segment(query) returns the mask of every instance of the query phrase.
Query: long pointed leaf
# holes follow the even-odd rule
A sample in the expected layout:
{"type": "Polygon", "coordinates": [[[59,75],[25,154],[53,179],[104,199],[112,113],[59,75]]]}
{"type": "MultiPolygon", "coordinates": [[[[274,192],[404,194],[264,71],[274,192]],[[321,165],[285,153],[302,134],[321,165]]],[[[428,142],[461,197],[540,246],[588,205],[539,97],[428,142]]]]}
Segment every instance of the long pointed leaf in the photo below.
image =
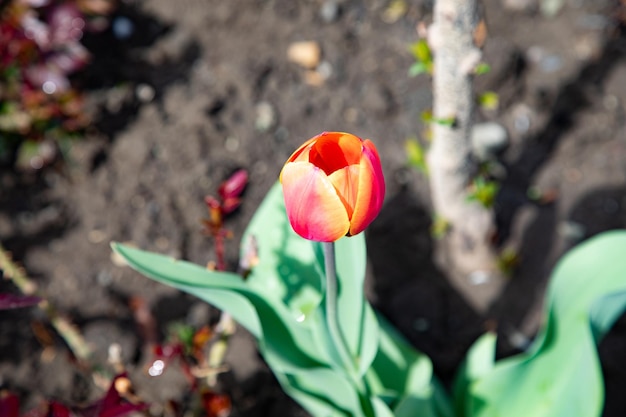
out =
{"type": "Polygon", "coordinates": [[[315,349],[315,345],[310,330],[296,322],[291,313],[281,302],[265,294],[259,294],[255,289],[251,288],[237,275],[231,273],[211,271],[186,261],[180,261],[161,255],[143,251],[115,243],[111,246],[136,270],[155,280],[180,289],[217,305],[243,321],[242,324],[267,345],[284,353],[284,366],[288,368],[318,366],[322,358],[315,349]],[[256,322],[249,305],[245,304],[241,297],[253,306],[258,322],[256,322]],[[224,292],[230,292],[232,296],[218,297],[224,292]]]}

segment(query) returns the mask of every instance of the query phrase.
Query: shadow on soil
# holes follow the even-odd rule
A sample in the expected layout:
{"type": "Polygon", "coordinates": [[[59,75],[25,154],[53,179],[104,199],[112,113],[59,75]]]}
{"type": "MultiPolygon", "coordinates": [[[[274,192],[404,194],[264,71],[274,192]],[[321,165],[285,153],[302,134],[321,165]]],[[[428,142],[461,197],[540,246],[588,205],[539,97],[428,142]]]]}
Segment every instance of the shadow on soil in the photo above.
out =
{"type": "Polygon", "coordinates": [[[433,361],[436,373],[446,383],[450,383],[458,366],[472,342],[485,331],[484,319],[477,315],[451,286],[433,263],[433,243],[430,236],[431,216],[412,191],[405,188],[388,200],[375,222],[370,226],[368,234],[368,254],[372,264],[374,279],[375,306],[400,330],[415,347],[428,355],[433,361]]]}
{"type": "MultiPolygon", "coordinates": [[[[162,22],[134,6],[121,3],[119,8],[111,18],[111,23],[106,31],[85,36],[83,42],[92,54],[92,60],[88,66],[75,77],[75,82],[85,90],[99,90],[103,94],[97,105],[94,128],[106,136],[109,142],[135,120],[142,105],[148,102],[156,102],[157,106],[162,110],[162,99],[167,87],[176,82],[185,82],[188,78],[189,71],[201,55],[201,47],[195,39],[184,39],[178,43],[174,42],[162,42],[167,37],[176,37],[180,32],[180,28],[162,22]]],[[[109,147],[103,147],[93,158],[91,170],[95,171],[98,167],[106,162],[109,147]]],[[[162,111],[163,119],[167,118],[166,112],[162,111]]]]}

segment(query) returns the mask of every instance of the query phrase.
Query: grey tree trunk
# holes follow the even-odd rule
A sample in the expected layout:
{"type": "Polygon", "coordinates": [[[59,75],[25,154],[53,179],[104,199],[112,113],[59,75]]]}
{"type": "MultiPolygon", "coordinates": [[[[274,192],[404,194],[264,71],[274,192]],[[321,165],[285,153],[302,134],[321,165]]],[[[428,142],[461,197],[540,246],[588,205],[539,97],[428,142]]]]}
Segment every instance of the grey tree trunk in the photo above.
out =
{"type": "Polygon", "coordinates": [[[435,214],[447,222],[449,230],[439,242],[437,257],[440,264],[450,275],[453,284],[463,294],[473,307],[480,311],[485,310],[501,290],[503,280],[496,267],[496,258],[490,240],[494,225],[493,211],[476,202],[468,201],[468,188],[477,171],[477,165],[472,157],[470,139],[475,98],[472,87],[473,71],[481,57],[481,51],[475,46],[473,36],[478,20],[477,0],[437,0],[435,6],[434,21],[430,31],[429,40],[434,53],[434,96],[433,115],[435,120],[454,118],[455,122],[452,127],[435,122],[433,126],[433,138],[427,157],[432,198],[435,214]]]}

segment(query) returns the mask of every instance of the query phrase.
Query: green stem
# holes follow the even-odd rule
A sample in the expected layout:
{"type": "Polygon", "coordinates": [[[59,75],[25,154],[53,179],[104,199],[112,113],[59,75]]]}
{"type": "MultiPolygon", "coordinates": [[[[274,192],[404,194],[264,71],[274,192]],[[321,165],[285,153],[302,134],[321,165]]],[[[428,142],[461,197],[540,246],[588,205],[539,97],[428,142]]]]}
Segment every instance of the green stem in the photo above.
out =
{"type": "Polygon", "coordinates": [[[337,282],[334,242],[326,242],[322,244],[325,262],[326,282],[326,295],[325,300],[327,325],[333,343],[336,348],[345,369],[349,374],[354,376],[357,372],[355,363],[349,351],[345,338],[344,338],[339,325],[337,310],[338,299],[337,282]]]}

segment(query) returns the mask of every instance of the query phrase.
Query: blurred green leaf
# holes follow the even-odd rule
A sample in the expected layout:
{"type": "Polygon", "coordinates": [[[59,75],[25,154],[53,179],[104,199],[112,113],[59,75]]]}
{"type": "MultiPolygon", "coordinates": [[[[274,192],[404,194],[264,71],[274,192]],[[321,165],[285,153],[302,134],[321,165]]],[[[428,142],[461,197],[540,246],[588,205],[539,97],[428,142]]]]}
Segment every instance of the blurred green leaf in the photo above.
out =
{"type": "Polygon", "coordinates": [[[427,173],[426,152],[424,148],[420,142],[415,138],[411,138],[406,140],[405,145],[405,151],[407,155],[408,164],[417,169],[421,172],[425,174],[427,173]]]}
{"type": "Polygon", "coordinates": [[[496,181],[488,180],[481,176],[475,178],[469,191],[468,196],[468,201],[475,201],[487,208],[493,207],[495,199],[500,187],[496,181]]]}
{"type": "Polygon", "coordinates": [[[491,71],[491,67],[487,63],[481,62],[476,67],[474,71],[475,75],[483,75],[491,71]]]}
{"type": "Polygon", "coordinates": [[[409,76],[415,76],[424,73],[432,74],[433,70],[433,57],[429,45],[425,39],[421,39],[409,45],[409,50],[415,59],[415,63],[409,68],[409,76]]]}
{"type": "Polygon", "coordinates": [[[496,110],[499,105],[499,98],[498,94],[492,91],[488,91],[479,95],[478,101],[481,107],[487,110],[496,110]]]}
{"type": "Polygon", "coordinates": [[[498,268],[503,274],[507,276],[511,276],[516,268],[520,263],[520,258],[519,254],[515,249],[511,248],[505,248],[498,254],[497,263],[498,268]]]}
{"type": "Polygon", "coordinates": [[[453,389],[453,397],[456,417],[467,417],[471,416],[471,410],[467,408],[470,403],[469,399],[471,386],[474,381],[478,380],[488,374],[493,368],[495,363],[496,343],[496,334],[489,332],[477,339],[469,350],[461,366],[457,372],[457,376],[454,382],[453,389]]]}
{"type": "Polygon", "coordinates": [[[409,67],[408,74],[410,77],[414,77],[429,72],[428,66],[426,65],[422,62],[416,62],[409,67]]]}
{"type": "Polygon", "coordinates": [[[377,315],[380,326],[380,346],[377,355],[367,376],[370,386],[379,386],[382,391],[379,396],[386,397],[397,417],[411,415],[429,417],[453,417],[452,410],[446,394],[433,375],[432,363],[428,357],[414,349],[383,316],[377,315]]]}
{"type": "Polygon", "coordinates": [[[421,118],[422,122],[427,123],[431,123],[438,124],[444,126],[453,127],[456,122],[456,117],[454,116],[443,118],[435,118],[432,113],[432,111],[425,111],[421,113],[421,118]]]}
{"type": "Polygon", "coordinates": [[[187,351],[190,352],[193,346],[193,340],[195,332],[194,328],[191,326],[181,322],[174,322],[169,326],[168,331],[171,337],[178,341],[182,343],[187,351]]]}
{"type": "Polygon", "coordinates": [[[599,235],[580,245],[564,256],[555,269],[547,292],[545,323],[543,328],[528,352],[496,362],[490,371],[489,366],[493,358],[482,358],[487,364],[484,372],[473,375],[466,370],[461,378],[466,380],[465,404],[462,408],[467,412],[461,416],[482,417],[506,416],[511,417],[596,417],[601,415],[604,398],[602,371],[597,352],[597,344],[626,307],[626,231],[613,231],[599,235]]]}
{"type": "Polygon", "coordinates": [[[441,239],[447,234],[450,229],[451,225],[449,221],[445,218],[440,215],[435,214],[431,225],[430,230],[432,237],[436,239],[441,239]]]}

